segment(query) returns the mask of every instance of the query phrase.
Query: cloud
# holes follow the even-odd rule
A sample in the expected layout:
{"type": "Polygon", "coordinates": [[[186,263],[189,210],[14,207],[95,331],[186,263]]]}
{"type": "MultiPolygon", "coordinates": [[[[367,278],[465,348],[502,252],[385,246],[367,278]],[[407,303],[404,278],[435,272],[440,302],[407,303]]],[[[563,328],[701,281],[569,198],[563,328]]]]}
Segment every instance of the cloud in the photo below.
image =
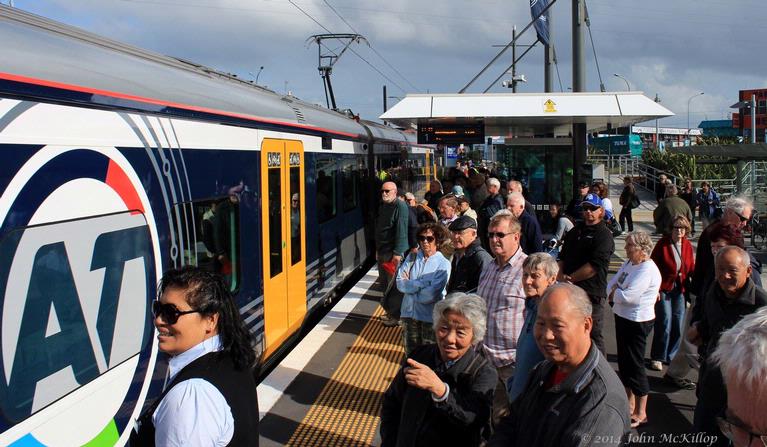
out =
{"type": "MultiPolygon", "coordinates": [[[[442,0],[436,3],[395,0],[295,0],[283,0],[15,0],[18,7],[134,45],[183,58],[246,77],[265,66],[258,80],[281,92],[287,87],[300,97],[324,102],[324,94],[317,70],[317,46],[306,42],[309,35],[327,32],[305,14],[309,15],[333,32],[352,32],[351,28],[328,6],[328,2],[357,31],[367,37],[373,48],[356,44],[351,47],[367,62],[348,51],[334,67],[333,80],[339,103],[348,104],[370,119],[381,114],[381,86],[387,83],[390,95],[404,96],[405,92],[425,91],[454,93],[470,80],[500,49],[492,46],[509,42],[513,24],[520,30],[531,20],[527,1],[475,0],[442,0]],[[367,64],[372,64],[389,78],[385,79],[367,64]]],[[[657,91],[663,104],[678,114],[664,124],[686,126],[687,99],[696,92],[703,91],[707,94],[691,103],[691,121],[730,113],[728,106],[736,101],[739,89],[766,87],[767,58],[761,57],[765,24],[747,17],[767,17],[767,4],[762,0],[739,0],[736,4],[728,1],[654,0],[630,3],[607,0],[587,0],[591,29],[603,81],[607,90],[622,90],[626,84],[611,75],[618,72],[630,80],[633,89],[645,91],[652,98],[657,91]]],[[[559,77],[555,76],[555,89],[571,87],[571,2],[560,0],[552,7],[553,34],[558,60],[559,77]]],[[[542,50],[538,45],[518,65],[518,73],[525,73],[529,82],[520,86],[521,93],[543,90],[542,50]]],[[[511,55],[508,51],[469,91],[483,91],[510,63],[511,55]]],[[[585,39],[588,90],[599,91],[599,80],[588,33],[585,39]]],[[[519,44],[530,44],[535,38],[532,29],[519,39],[519,44]]],[[[490,91],[505,91],[500,85],[494,85],[490,91]]]]}

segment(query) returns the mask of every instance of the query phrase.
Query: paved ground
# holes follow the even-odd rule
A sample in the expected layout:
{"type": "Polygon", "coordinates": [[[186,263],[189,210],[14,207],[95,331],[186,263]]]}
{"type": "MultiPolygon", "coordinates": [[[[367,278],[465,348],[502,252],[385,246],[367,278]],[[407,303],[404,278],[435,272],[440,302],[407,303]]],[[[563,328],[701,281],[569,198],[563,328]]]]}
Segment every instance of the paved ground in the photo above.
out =
{"type": "MultiPolygon", "coordinates": [[[[308,348],[297,348],[295,353],[309,356],[308,362],[294,365],[288,360],[284,361],[280,368],[294,370],[290,378],[281,380],[275,372],[259,388],[260,395],[272,387],[278,395],[270,406],[261,405],[266,414],[261,421],[261,445],[324,445],[330,443],[337,445],[367,445],[370,441],[359,443],[333,428],[313,435],[313,439],[291,439],[302,427],[314,423],[306,420],[321,393],[344,358],[351,352],[370,316],[378,307],[377,303],[380,292],[368,289],[374,282],[368,277],[348,294],[355,295],[359,301],[349,302],[345,299],[340,303],[346,305],[348,314],[340,312],[343,305],[336,305],[327,318],[338,320],[339,324],[333,325],[322,323],[315,329],[320,330],[324,324],[332,334],[328,339],[319,340],[318,336],[310,334],[304,341],[316,341],[315,346],[308,348]]],[[[694,391],[678,390],[665,385],[661,379],[663,372],[648,371],[651,391],[648,401],[649,424],[633,431],[630,440],[630,445],[696,445],[690,437],[692,417],[696,399],[694,391]]],[[[656,205],[653,194],[646,191],[640,191],[642,206],[634,211],[635,229],[653,233],[652,212],[656,205]]],[[[607,310],[605,333],[608,359],[617,371],[614,319],[608,306],[607,310]]],[[[620,210],[618,199],[623,185],[615,177],[611,185],[611,197],[618,214],[620,210]]],[[[625,235],[615,238],[617,258],[625,259],[625,235]]],[[[379,445],[377,421],[365,428],[372,433],[372,445],[379,445]]],[[[619,266],[620,259],[615,259],[611,264],[611,272],[615,272],[619,266]]],[[[693,372],[689,378],[695,381],[697,373],[693,372]]],[[[648,357],[652,334],[648,340],[648,357]]],[[[766,257],[764,252],[756,255],[766,257]]],[[[763,275],[763,281],[767,280],[767,275],[763,275]]],[[[698,242],[693,238],[693,246],[698,242]]],[[[374,412],[368,412],[374,417],[374,412]]]]}
{"type": "MultiPolygon", "coordinates": [[[[672,434],[690,433],[696,397],[694,391],[678,390],[665,384],[661,379],[663,372],[647,370],[651,388],[651,393],[648,399],[648,418],[650,423],[634,433],[632,445],[648,444],[655,445],[690,445],[689,439],[668,437],[672,434]],[[670,442],[675,440],[680,442],[670,442]]],[[[641,201],[640,207],[632,211],[635,231],[646,231],[652,234],[655,230],[651,214],[657,205],[653,193],[637,187],[641,201]]],[[[623,188],[622,179],[613,176],[610,186],[610,198],[614,205],[616,216],[621,212],[618,199],[623,188]]],[[[608,358],[617,370],[614,334],[614,318],[607,318],[611,325],[609,331],[608,358]]],[[[625,235],[615,238],[617,255],[625,260],[625,235]]],[[[767,251],[754,251],[750,249],[761,262],[767,261],[767,251]]],[[[649,349],[652,338],[652,333],[648,339],[646,358],[649,358],[649,349]]],[[[690,239],[694,248],[697,248],[697,235],[690,239]]],[[[688,378],[697,381],[697,371],[693,371],[688,378]]],[[[767,285],[767,272],[762,272],[762,282],[767,285]]],[[[698,235],[702,229],[699,222],[696,222],[698,235]]],[[[658,237],[653,235],[653,240],[657,241],[658,237]]]]}

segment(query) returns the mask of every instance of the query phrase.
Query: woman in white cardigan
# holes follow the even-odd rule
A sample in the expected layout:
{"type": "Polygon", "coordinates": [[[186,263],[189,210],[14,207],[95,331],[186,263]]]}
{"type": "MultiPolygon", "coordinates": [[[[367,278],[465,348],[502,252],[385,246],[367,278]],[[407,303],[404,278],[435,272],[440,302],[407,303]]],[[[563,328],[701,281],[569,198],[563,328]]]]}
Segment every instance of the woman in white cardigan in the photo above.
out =
{"type": "Polygon", "coordinates": [[[646,405],[649,385],[644,366],[644,356],[647,338],[653,327],[654,317],[654,307],[659,295],[661,276],[659,269],[650,258],[653,247],[649,234],[645,232],[632,232],[627,235],[625,248],[628,259],[607,285],[608,301],[613,305],[618,355],[619,376],[626,389],[630,408],[632,429],[647,423],[646,405]]]}

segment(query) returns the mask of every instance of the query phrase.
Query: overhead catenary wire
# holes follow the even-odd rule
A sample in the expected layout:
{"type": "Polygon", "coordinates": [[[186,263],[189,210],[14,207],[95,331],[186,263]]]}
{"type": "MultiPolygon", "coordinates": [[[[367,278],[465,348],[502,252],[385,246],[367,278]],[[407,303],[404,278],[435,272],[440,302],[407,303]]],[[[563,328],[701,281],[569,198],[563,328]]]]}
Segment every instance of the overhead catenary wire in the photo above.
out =
{"type": "Polygon", "coordinates": [[[557,76],[560,89],[560,92],[564,92],[563,86],[558,65],[558,61],[556,53],[556,50],[554,46],[552,46],[553,56],[553,61],[554,63],[557,76]]]}
{"type": "MultiPolygon", "coordinates": [[[[417,87],[394,66],[378,51],[376,49],[368,39],[369,47],[379,58],[407,83],[416,91],[420,91],[421,90],[417,87]]],[[[361,34],[330,4],[327,0],[323,0],[326,5],[352,30],[356,34],[361,34]]]]}
{"type": "Polygon", "coordinates": [[[585,21],[590,39],[595,61],[597,71],[599,80],[600,89],[601,93],[606,91],[601,74],[597,54],[595,47],[591,29],[590,24],[590,19],[589,15],[586,1],[584,0],[585,21]]]}
{"type": "MultiPolygon", "coordinates": [[[[380,70],[368,61],[352,48],[349,48],[349,50],[364,62],[385,79],[391,83],[396,87],[403,93],[408,93],[405,89],[396,82],[387,76],[380,70]]],[[[332,31],[326,27],[307,12],[299,6],[292,0],[287,1],[327,32],[332,34],[332,31]]]]}

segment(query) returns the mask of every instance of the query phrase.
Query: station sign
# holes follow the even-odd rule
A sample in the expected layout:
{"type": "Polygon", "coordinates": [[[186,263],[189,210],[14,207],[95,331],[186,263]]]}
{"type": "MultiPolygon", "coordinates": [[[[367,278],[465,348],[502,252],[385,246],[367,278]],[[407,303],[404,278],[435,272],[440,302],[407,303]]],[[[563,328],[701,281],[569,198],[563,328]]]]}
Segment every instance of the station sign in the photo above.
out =
{"type": "Polygon", "coordinates": [[[455,123],[445,124],[418,124],[418,144],[439,144],[456,145],[463,144],[467,145],[472,144],[485,144],[484,123],[479,123],[459,124],[455,123]]]}

